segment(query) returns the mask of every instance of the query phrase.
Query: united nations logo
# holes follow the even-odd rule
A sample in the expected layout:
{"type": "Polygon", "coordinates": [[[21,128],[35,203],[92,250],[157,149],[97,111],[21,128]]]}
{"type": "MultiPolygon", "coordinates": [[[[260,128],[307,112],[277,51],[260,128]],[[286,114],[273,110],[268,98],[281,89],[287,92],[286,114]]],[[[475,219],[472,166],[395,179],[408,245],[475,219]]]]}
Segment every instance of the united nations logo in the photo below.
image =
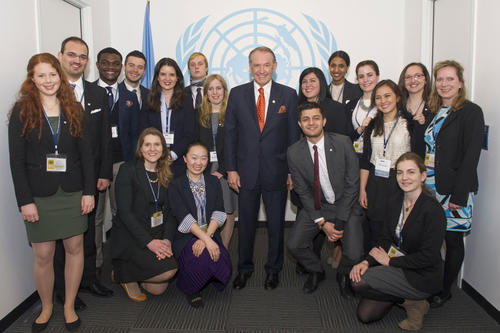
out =
{"type": "Polygon", "coordinates": [[[335,38],[324,23],[305,14],[299,15],[304,24],[298,25],[296,21],[279,12],[261,8],[253,8],[236,11],[217,21],[207,16],[188,26],[183,35],[179,38],[176,48],[176,55],[177,61],[185,76],[189,74],[187,61],[189,56],[192,52],[201,52],[208,57],[210,73],[219,73],[225,78],[230,87],[245,83],[252,79],[248,69],[248,54],[254,48],[262,45],[270,47],[275,52],[278,64],[274,79],[279,82],[293,87],[297,86],[299,77],[302,70],[307,67],[314,66],[321,68],[328,79],[328,58],[337,48],[335,38]],[[209,27],[210,20],[215,22],[209,27]],[[307,32],[302,28],[307,27],[307,32]]]}

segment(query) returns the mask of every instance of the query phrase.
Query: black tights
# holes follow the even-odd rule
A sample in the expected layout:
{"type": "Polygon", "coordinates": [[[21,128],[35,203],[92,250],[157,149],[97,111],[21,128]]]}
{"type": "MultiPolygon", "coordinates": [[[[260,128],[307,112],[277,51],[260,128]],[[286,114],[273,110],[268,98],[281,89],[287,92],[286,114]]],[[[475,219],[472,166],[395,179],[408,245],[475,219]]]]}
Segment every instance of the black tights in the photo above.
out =
{"type": "Polygon", "coordinates": [[[352,287],[356,294],[360,295],[361,297],[357,310],[357,315],[360,321],[364,323],[368,323],[380,320],[386,315],[395,303],[404,303],[403,299],[391,295],[385,294],[371,287],[362,279],[359,283],[352,282],[352,287]]]}
{"type": "Polygon", "coordinates": [[[464,251],[463,232],[447,231],[445,236],[446,252],[444,270],[444,275],[442,295],[447,297],[450,293],[450,290],[453,283],[457,277],[463,262],[464,256],[464,251]]]}

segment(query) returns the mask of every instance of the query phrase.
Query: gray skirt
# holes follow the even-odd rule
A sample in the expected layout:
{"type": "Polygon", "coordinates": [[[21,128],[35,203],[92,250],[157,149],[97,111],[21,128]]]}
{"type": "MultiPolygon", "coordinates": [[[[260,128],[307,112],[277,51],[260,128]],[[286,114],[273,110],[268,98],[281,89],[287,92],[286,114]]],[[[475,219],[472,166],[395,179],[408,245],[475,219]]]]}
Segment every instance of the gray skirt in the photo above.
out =
{"type": "Polygon", "coordinates": [[[430,294],[418,290],[412,286],[410,284],[404,274],[403,269],[389,266],[376,266],[368,269],[366,273],[361,278],[368,283],[372,288],[386,294],[405,299],[419,300],[428,298],[430,294]]]}

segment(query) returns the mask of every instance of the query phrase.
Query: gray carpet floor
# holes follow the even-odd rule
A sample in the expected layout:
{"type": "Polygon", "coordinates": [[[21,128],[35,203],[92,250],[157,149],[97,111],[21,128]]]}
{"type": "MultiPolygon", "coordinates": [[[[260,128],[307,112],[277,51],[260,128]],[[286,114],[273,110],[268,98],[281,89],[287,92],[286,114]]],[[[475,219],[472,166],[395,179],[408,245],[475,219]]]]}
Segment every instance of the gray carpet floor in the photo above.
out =
{"type": "MultiPolygon", "coordinates": [[[[119,285],[112,284],[110,280],[110,261],[106,261],[103,276],[103,283],[114,290],[114,296],[109,298],[99,298],[84,294],[79,294],[89,307],[79,314],[83,322],[79,332],[126,333],[187,332],[291,332],[402,332],[396,324],[405,318],[404,310],[395,306],[383,320],[367,325],[358,322],[355,315],[357,300],[340,298],[335,278],[335,270],[325,263],[327,278],[314,294],[304,294],[301,290],[306,278],[295,274],[295,262],[286,254],[284,269],[280,275],[280,286],[274,290],[268,291],[263,288],[265,276],[264,266],[267,249],[267,235],[265,227],[257,230],[255,253],[255,271],[244,290],[234,291],[231,284],[221,293],[209,285],[202,293],[205,304],[204,308],[194,309],[189,306],[184,296],[176,287],[175,280],[162,296],[149,296],[145,302],[137,303],[129,300],[119,285]]],[[[423,332],[500,332],[500,326],[467,295],[461,290],[455,289],[451,300],[442,308],[431,310],[425,319],[423,332]]],[[[31,323],[40,311],[39,302],[26,311],[6,332],[29,332],[31,323]]],[[[65,332],[62,305],[55,304],[53,317],[46,332],[65,332]]],[[[230,244],[230,252],[235,268],[237,259],[237,229],[230,244]]],[[[326,245],[323,249],[323,258],[327,257],[329,249],[326,245]]],[[[109,252],[108,245],[105,249],[105,255],[109,252]]],[[[287,227],[285,237],[289,230],[287,227]]]]}

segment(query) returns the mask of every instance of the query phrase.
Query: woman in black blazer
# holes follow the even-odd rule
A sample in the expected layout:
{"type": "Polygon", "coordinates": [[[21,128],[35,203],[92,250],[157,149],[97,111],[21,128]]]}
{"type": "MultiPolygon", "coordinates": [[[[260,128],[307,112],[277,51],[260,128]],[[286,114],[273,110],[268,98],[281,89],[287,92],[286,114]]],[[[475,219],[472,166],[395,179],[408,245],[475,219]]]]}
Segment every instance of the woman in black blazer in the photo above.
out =
{"type": "Polygon", "coordinates": [[[442,273],[442,262],[440,252],[445,233],[446,219],[442,208],[435,198],[431,196],[424,183],[426,176],[426,168],[421,158],[415,153],[409,152],[400,156],[396,163],[397,181],[401,191],[396,191],[386,206],[387,214],[383,232],[375,245],[370,251],[365,260],[354,266],[350,274],[353,289],[362,296],[357,309],[358,318],[366,323],[381,319],[395,302],[401,304],[407,313],[407,318],[398,324],[404,330],[417,330],[422,327],[424,315],[429,311],[429,305],[426,298],[441,289],[442,273]]]}
{"type": "Polygon", "coordinates": [[[430,76],[427,69],[424,64],[414,62],[407,65],[402,71],[399,78],[398,85],[401,91],[402,97],[401,103],[404,111],[408,113],[411,117],[414,128],[415,136],[415,149],[413,150],[423,158],[425,157],[425,151],[424,132],[433,116],[429,110],[428,104],[431,88],[430,76]]]}
{"type": "Polygon", "coordinates": [[[213,282],[218,290],[222,291],[227,284],[232,273],[232,266],[229,254],[222,244],[219,230],[226,218],[223,201],[221,185],[217,177],[204,173],[209,157],[207,148],[200,143],[190,144],[184,157],[187,168],[186,174],[175,179],[171,183],[168,194],[178,225],[174,241],[174,254],[179,263],[179,272],[177,285],[181,291],[185,293],[189,304],[196,308],[204,305],[200,293],[207,283],[213,282]]]}
{"type": "Polygon", "coordinates": [[[298,94],[298,105],[308,101],[311,102],[316,102],[320,104],[327,120],[325,127],[325,132],[332,132],[345,135],[349,135],[349,126],[344,106],[340,103],[331,99],[325,77],[322,71],[317,66],[304,69],[299,77],[300,87],[298,94]]]}
{"type": "Polygon", "coordinates": [[[53,307],[53,291],[54,273],[52,263],[56,240],[62,239],[66,253],[67,274],[65,274],[66,294],[64,309],[66,327],[71,330],[77,329],[81,322],[74,310],[74,302],[82,276],[83,264],[83,234],[87,228],[86,214],[92,211],[94,204],[95,176],[89,139],[86,135],[82,107],[74,98],[71,88],[56,58],[47,52],[33,56],[29,61],[27,76],[20,89],[18,99],[10,115],[9,128],[9,146],[11,170],[18,205],[25,223],[27,234],[35,255],[34,274],[35,283],[42,303],[42,311],[32,324],[32,330],[38,332],[45,329],[52,315],[53,307]]]}
{"type": "Polygon", "coordinates": [[[351,101],[356,101],[361,97],[363,93],[358,84],[354,84],[348,81],[345,77],[349,69],[350,63],[350,57],[345,51],[339,50],[332,54],[328,60],[329,69],[332,80],[329,86],[329,91],[332,99],[342,104],[346,105],[351,101]]]}
{"type": "Polygon", "coordinates": [[[121,165],[116,181],[116,192],[117,214],[113,221],[113,234],[111,247],[113,268],[112,279],[121,285],[131,300],[139,302],[146,300],[146,296],[141,290],[139,285],[151,294],[158,295],[163,293],[168,285],[168,280],[175,276],[177,265],[173,257],[172,246],[176,225],[167,196],[167,188],[172,177],[172,173],[169,167],[170,162],[169,152],[161,132],[154,128],[148,128],[143,131],[139,137],[136,152],[136,160],[127,162],[121,165]]]}
{"type": "Polygon", "coordinates": [[[484,134],[484,116],[480,107],[466,99],[466,95],[463,74],[463,67],[455,61],[449,60],[436,63],[434,69],[435,83],[432,90],[429,105],[434,117],[425,131],[427,178],[426,183],[443,207],[447,216],[446,249],[444,277],[442,292],[432,298],[431,307],[438,307],[451,298],[450,288],[457,276],[463,261],[464,253],[463,234],[471,230],[472,211],[474,194],[478,191],[477,167],[479,160],[484,134]]]}
{"type": "Polygon", "coordinates": [[[214,74],[207,77],[204,81],[203,90],[205,93],[202,99],[198,114],[198,123],[199,135],[198,140],[206,146],[209,150],[209,162],[205,171],[206,174],[210,174],[217,177],[220,181],[223,193],[224,206],[227,217],[225,224],[221,231],[221,236],[224,247],[228,248],[234,228],[235,212],[237,205],[238,198],[236,192],[229,187],[227,181],[227,174],[224,159],[224,124],[228,95],[227,85],[223,77],[217,74],[214,74]]]}
{"type": "Polygon", "coordinates": [[[183,74],[174,59],[168,58],[163,58],[156,63],[151,89],[146,101],[148,109],[141,113],[141,122],[140,126],[141,130],[150,127],[156,127],[164,136],[171,153],[173,160],[171,167],[175,177],[184,174],[185,166],[182,158],[189,143],[193,142],[196,136],[196,119],[191,94],[185,94],[183,74]]]}

